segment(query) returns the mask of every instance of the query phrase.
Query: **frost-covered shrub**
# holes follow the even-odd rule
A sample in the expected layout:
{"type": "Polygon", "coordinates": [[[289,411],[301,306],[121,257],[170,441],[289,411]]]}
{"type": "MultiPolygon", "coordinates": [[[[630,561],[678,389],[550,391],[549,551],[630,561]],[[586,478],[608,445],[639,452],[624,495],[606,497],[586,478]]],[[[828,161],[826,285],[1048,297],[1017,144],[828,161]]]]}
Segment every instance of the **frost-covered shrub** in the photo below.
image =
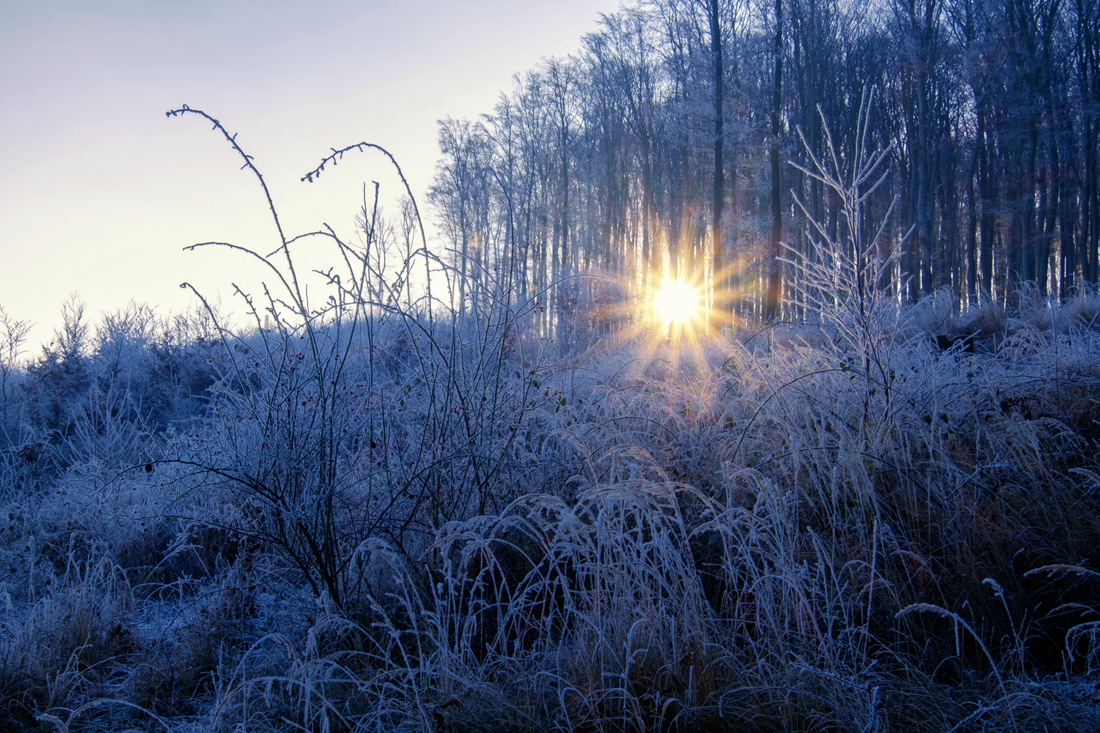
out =
{"type": "MultiPolygon", "coordinates": [[[[514,496],[532,469],[513,460],[513,448],[530,414],[550,399],[538,386],[547,369],[540,356],[512,351],[531,307],[514,307],[504,284],[484,274],[460,288],[470,303],[457,311],[429,290],[415,301],[402,286],[415,264],[432,261],[425,249],[409,256],[392,276],[385,269],[387,243],[377,204],[361,218],[362,243],[346,244],[330,229],[304,236],[323,237],[342,266],[322,273],[329,297],[320,306],[309,303],[291,249],[294,241],[282,235],[275,252],[267,257],[239,247],[232,248],[261,263],[275,282],[260,301],[243,295],[256,328],[234,333],[214,319],[224,356],[203,422],[171,445],[163,460],[195,469],[195,480],[185,491],[203,493],[214,490],[242,519],[230,526],[279,556],[317,595],[344,609],[362,586],[353,561],[357,546],[369,539],[383,536],[411,555],[419,554],[445,522],[501,509],[514,496]]],[[[221,125],[199,111],[180,110],[208,118],[242,157],[266,193],[263,178],[221,125]]],[[[464,275],[446,269],[450,284],[464,275]]]]}
{"type": "Polygon", "coordinates": [[[133,305],[104,317],[94,332],[88,325],[83,306],[74,296],[63,308],[64,325],[36,361],[13,368],[8,376],[3,415],[7,447],[3,452],[3,470],[9,475],[8,486],[19,484],[33,490],[34,483],[85,461],[120,468],[134,467],[155,458],[150,454],[153,436],[171,426],[181,427],[205,410],[205,391],[212,382],[219,356],[202,337],[202,318],[182,316],[166,321],[157,318],[148,306],[133,305]]]}

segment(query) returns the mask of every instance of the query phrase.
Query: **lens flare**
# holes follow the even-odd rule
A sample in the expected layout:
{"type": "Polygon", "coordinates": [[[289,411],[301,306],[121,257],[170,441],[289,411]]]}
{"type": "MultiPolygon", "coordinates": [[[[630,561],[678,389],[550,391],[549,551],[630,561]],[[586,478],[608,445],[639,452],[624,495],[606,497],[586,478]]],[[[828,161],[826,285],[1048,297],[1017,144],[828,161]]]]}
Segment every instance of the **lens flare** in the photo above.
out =
{"type": "Polygon", "coordinates": [[[700,309],[699,295],[693,286],[681,280],[668,279],[664,281],[655,296],[654,305],[658,320],[664,325],[685,325],[698,317],[700,309]]]}

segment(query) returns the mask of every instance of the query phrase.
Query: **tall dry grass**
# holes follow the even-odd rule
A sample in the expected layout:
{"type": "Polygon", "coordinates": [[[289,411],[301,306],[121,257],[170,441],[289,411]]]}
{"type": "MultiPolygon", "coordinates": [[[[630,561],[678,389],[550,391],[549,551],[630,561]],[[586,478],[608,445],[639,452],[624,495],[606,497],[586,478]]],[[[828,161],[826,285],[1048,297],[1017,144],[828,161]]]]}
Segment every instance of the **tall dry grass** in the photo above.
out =
{"type": "MultiPolygon", "coordinates": [[[[25,730],[615,731],[1086,731],[1100,729],[1096,687],[1100,668],[1100,469],[1097,465],[1100,344],[1095,292],[1085,289],[1065,305],[1030,301],[1012,313],[987,303],[965,310],[942,295],[908,308],[894,300],[890,263],[851,226],[837,242],[818,235],[820,254],[802,275],[805,322],[703,336],[695,348],[642,334],[575,354],[540,337],[502,283],[493,283],[462,313],[417,306],[407,287],[387,286],[377,249],[358,249],[325,235],[351,269],[332,286],[335,305],[314,309],[295,294],[292,258],[270,264],[288,288],[251,307],[257,328],[233,331],[212,312],[188,337],[133,310],[106,320],[96,338],[72,323],[72,349],[11,378],[5,415],[19,414],[23,440],[5,447],[0,535],[0,725],[25,730]],[[201,405],[186,401],[187,384],[203,386],[201,405]]],[[[856,157],[853,168],[815,171],[840,194],[848,221],[858,221],[859,190],[877,159],[856,157]]]]}

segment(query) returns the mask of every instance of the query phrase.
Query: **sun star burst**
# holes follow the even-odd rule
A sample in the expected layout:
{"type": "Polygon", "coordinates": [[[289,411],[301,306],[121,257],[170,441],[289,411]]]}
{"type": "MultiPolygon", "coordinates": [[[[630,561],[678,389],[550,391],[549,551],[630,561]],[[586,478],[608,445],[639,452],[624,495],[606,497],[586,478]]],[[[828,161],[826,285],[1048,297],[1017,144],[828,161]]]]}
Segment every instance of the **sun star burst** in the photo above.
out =
{"type": "Polygon", "coordinates": [[[655,296],[654,303],[655,311],[658,319],[662,325],[685,325],[696,319],[699,315],[700,309],[699,294],[691,284],[681,280],[668,279],[664,281],[655,296]]]}

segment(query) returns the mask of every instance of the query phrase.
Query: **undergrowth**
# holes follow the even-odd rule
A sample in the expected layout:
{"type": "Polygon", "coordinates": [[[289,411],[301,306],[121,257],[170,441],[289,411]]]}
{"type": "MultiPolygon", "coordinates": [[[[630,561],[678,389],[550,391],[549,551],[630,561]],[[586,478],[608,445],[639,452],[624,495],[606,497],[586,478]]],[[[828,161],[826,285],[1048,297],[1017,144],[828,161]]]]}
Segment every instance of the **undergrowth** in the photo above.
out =
{"type": "MultiPolygon", "coordinates": [[[[962,310],[943,295],[906,308],[892,299],[884,261],[856,230],[820,243],[823,268],[806,272],[807,321],[703,336],[695,349],[643,335],[579,352],[541,337],[505,280],[467,283],[472,305],[455,312],[446,293],[412,298],[408,280],[424,268],[454,282],[457,273],[426,250],[406,248],[396,276],[383,267],[383,222],[376,210],[363,218],[363,242],[349,245],[328,227],[318,233],[346,269],[321,273],[333,296],[318,307],[306,302],[291,252],[303,238],[280,235],[273,254],[240,253],[263,262],[278,286],[246,302],[254,324],[233,329],[212,309],[167,321],[136,305],[90,329],[75,299],[54,347],[26,368],[5,361],[0,532],[0,725],[12,730],[837,731],[1098,730],[1100,671],[1100,336],[1095,293],[1085,289],[1065,305],[1026,300],[1011,314],[990,303],[962,310]]],[[[853,169],[815,172],[839,190],[845,214],[858,221],[857,191],[876,161],[856,157],[853,169]]],[[[211,122],[263,182],[232,134],[201,112],[211,122]]],[[[8,354],[19,353],[18,329],[9,329],[8,354]]]]}

